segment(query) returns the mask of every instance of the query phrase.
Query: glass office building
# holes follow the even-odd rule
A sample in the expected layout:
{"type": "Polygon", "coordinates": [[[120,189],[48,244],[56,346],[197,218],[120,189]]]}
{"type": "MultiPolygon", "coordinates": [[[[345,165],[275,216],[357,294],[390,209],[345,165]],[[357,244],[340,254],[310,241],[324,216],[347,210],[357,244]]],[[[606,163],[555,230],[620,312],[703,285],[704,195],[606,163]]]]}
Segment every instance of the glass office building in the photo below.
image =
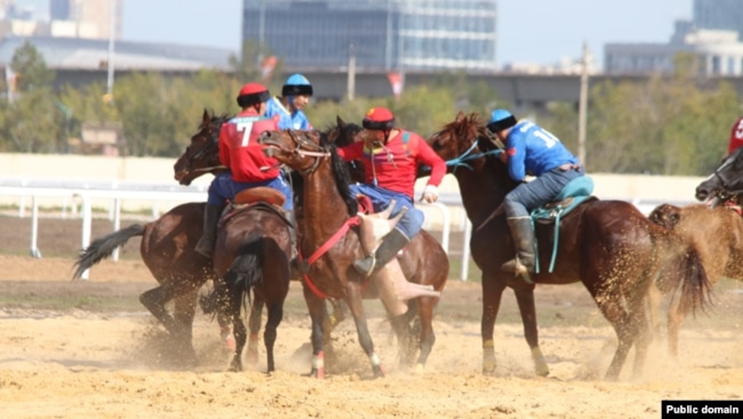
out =
{"type": "Polygon", "coordinates": [[[244,0],[242,40],[253,40],[263,43],[291,67],[316,68],[333,68],[347,65],[351,53],[355,54],[357,66],[369,69],[395,70],[412,69],[470,69],[493,70],[496,64],[496,0],[244,0]]]}

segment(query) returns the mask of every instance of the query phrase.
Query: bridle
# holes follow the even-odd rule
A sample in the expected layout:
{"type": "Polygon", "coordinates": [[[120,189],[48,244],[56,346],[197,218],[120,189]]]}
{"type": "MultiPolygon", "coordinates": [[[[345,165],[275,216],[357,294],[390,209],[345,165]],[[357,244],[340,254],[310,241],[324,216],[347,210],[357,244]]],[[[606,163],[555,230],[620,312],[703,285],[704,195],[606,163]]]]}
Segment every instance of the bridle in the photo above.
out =
{"type": "MultiPolygon", "coordinates": [[[[185,171],[189,173],[203,173],[210,172],[214,170],[227,169],[227,167],[221,164],[199,168],[192,168],[193,162],[203,158],[205,155],[210,157],[214,156],[218,156],[219,137],[219,130],[213,128],[216,123],[212,122],[207,128],[209,132],[200,135],[208,137],[205,143],[205,146],[191,156],[191,146],[188,146],[185,153],[187,158],[186,157],[185,171]]],[[[221,125],[221,120],[218,124],[221,125]]]]}
{"type": "Polygon", "coordinates": [[[294,143],[295,147],[291,152],[303,158],[308,157],[313,157],[314,159],[311,165],[306,168],[296,169],[301,175],[305,176],[316,171],[320,164],[321,159],[326,158],[331,156],[331,153],[326,148],[311,141],[305,138],[301,138],[292,130],[285,130],[294,143]]]}

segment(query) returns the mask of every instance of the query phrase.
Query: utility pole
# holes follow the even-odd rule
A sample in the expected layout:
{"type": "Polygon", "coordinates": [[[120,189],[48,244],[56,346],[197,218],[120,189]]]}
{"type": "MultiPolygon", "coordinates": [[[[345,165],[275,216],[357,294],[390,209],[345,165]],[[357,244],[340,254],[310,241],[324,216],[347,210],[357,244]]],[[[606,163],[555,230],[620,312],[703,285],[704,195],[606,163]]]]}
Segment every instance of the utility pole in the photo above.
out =
{"type": "Polygon", "coordinates": [[[349,103],[355,99],[355,88],[356,66],[356,61],[354,45],[350,43],[349,50],[348,72],[347,87],[347,96],[349,103]]]}
{"type": "Polygon", "coordinates": [[[580,96],[579,97],[579,116],[578,139],[578,156],[580,163],[584,168],[587,167],[585,146],[586,134],[587,112],[588,71],[588,56],[589,54],[587,45],[584,41],[581,60],[580,96]]]}
{"type": "Polygon", "coordinates": [[[116,4],[118,0],[109,0],[110,14],[109,40],[108,51],[108,63],[107,67],[108,71],[107,80],[107,92],[106,97],[108,101],[113,100],[114,70],[114,44],[115,32],[116,10],[116,4]]]}

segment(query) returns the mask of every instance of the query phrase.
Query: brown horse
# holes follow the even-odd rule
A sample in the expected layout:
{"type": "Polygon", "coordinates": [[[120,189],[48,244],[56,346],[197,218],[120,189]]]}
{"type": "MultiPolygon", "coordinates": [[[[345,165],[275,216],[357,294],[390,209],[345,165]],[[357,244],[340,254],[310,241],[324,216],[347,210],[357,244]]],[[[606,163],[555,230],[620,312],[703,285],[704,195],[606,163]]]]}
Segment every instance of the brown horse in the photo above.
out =
{"type": "MultiPolygon", "coordinates": [[[[671,232],[652,223],[634,206],[628,202],[591,199],[581,204],[560,220],[557,257],[552,274],[545,269],[537,274],[532,274],[531,279],[540,284],[566,284],[581,281],[616,332],[619,344],[606,374],[607,379],[613,380],[618,378],[629,351],[634,344],[636,351],[634,374],[641,372],[649,343],[649,329],[643,306],[645,297],[653,279],[666,267],[675,269],[677,281],[683,281],[683,298],[692,308],[703,304],[708,285],[703,267],[694,248],[683,243],[671,232]],[[686,251],[672,252],[679,247],[686,251]]],[[[484,354],[483,369],[485,373],[493,373],[496,365],[494,350],[493,331],[503,291],[507,286],[514,290],[524,326],[525,337],[536,363],[536,374],[547,375],[548,369],[539,347],[534,296],[535,285],[500,270],[501,264],[514,257],[514,248],[501,205],[507,193],[518,185],[508,175],[506,165],[495,155],[498,151],[478,114],[460,115],[430,139],[433,149],[445,160],[458,182],[465,210],[474,228],[470,243],[472,257],[482,272],[482,288],[483,308],[481,328],[484,354]]],[[[549,266],[555,232],[553,226],[538,225],[536,233],[540,266],[549,266]]]]}
{"type": "Polygon", "coordinates": [[[211,300],[202,302],[205,312],[216,311],[232,321],[236,347],[230,367],[230,371],[242,371],[242,352],[247,341],[247,332],[241,316],[241,301],[251,301],[250,294],[252,289],[255,307],[250,310],[251,344],[256,345],[262,308],[267,307],[268,317],[263,335],[267,359],[267,373],[275,370],[273,350],[277,334],[277,328],[283,318],[283,304],[288,292],[291,273],[289,264],[292,252],[290,231],[291,223],[285,216],[281,207],[284,197],[279,193],[268,188],[254,188],[238,194],[236,202],[243,196],[261,194],[258,199],[245,199],[246,209],[233,205],[232,211],[224,216],[219,228],[212,258],[216,278],[211,300]],[[266,197],[270,197],[272,191],[276,194],[271,203],[266,203],[266,197]]]}
{"type": "MultiPolygon", "coordinates": [[[[323,353],[323,300],[328,297],[341,298],[348,304],[354,319],[360,344],[371,361],[373,376],[384,376],[384,371],[370,336],[362,303],[363,291],[368,283],[350,266],[353,261],[362,256],[357,231],[352,227],[345,233],[341,232],[346,229],[357,212],[358,204],[350,195],[348,167],[338,156],[334,145],[321,133],[314,131],[291,131],[264,132],[259,141],[266,146],[266,153],[301,174],[304,179],[303,205],[304,227],[300,249],[302,254],[312,260],[316,251],[329,245],[308,267],[308,275],[304,276],[303,289],[312,322],[313,365],[311,375],[320,379],[324,376],[323,353]],[[327,240],[335,236],[339,239],[334,243],[327,240]]],[[[415,352],[420,351],[416,364],[416,370],[421,371],[431,351],[435,338],[432,326],[433,309],[438,301],[438,297],[422,297],[409,301],[407,313],[392,318],[391,322],[396,333],[403,366],[409,364],[415,352]],[[408,346],[411,320],[416,313],[420,324],[419,341],[414,351],[408,346]]],[[[439,292],[443,289],[448,275],[448,258],[438,242],[428,232],[422,231],[406,247],[400,263],[405,276],[410,282],[429,285],[439,292]]]]}
{"type": "MultiPolygon", "coordinates": [[[[195,252],[194,248],[202,233],[204,203],[187,203],[175,207],[157,219],[144,225],[135,224],[95,240],[76,258],[74,278],[80,278],[82,273],[112,254],[117,247],[122,246],[132,237],[141,236],[140,254],[145,264],[158,282],[159,286],[142,294],[139,301],[164,325],[173,340],[173,346],[183,357],[183,361],[195,362],[195,352],[192,345],[192,328],[198,290],[207,281],[214,278],[211,261],[195,252]],[[175,300],[174,313],[170,313],[165,306],[171,300],[175,300]]],[[[204,159],[209,153],[187,149],[185,154],[175,163],[176,180],[187,186],[195,178],[206,173],[216,173],[225,169],[217,160],[204,159]],[[200,170],[190,170],[197,163],[200,170]]],[[[211,115],[205,110],[198,131],[191,139],[192,144],[216,144],[219,129],[226,117],[211,115]]]]}
{"type": "MultiPolygon", "coordinates": [[[[723,277],[743,280],[743,219],[737,212],[725,207],[712,208],[702,204],[697,204],[680,207],[662,203],[647,216],[654,223],[673,230],[683,238],[693,243],[697,248],[711,285],[713,285],[723,277]]],[[[683,305],[680,301],[672,299],[667,313],[668,343],[669,352],[676,358],[678,351],[678,331],[690,308],[683,305]]],[[[659,296],[654,294],[653,317],[659,303],[659,296]]]]}

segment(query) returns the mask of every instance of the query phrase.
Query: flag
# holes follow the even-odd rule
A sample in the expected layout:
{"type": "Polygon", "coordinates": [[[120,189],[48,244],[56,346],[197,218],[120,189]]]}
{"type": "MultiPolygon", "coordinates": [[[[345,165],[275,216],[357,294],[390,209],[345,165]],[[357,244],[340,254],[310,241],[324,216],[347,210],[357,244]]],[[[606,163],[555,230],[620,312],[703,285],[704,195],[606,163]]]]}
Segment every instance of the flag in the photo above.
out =
{"type": "Polygon", "coordinates": [[[403,78],[401,73],[397,72],[390,72],[387,76],[391,86],[393,94],[396,100],[399,100],[404,87],[404,83],[403,78]]]}
{"type": "Polygon", "coordinates": [[[268,56],[261,64],[261,71],[263,82],[266,84],[270,83],[272,76],[278,60],[275,56],[268,56]]]}

